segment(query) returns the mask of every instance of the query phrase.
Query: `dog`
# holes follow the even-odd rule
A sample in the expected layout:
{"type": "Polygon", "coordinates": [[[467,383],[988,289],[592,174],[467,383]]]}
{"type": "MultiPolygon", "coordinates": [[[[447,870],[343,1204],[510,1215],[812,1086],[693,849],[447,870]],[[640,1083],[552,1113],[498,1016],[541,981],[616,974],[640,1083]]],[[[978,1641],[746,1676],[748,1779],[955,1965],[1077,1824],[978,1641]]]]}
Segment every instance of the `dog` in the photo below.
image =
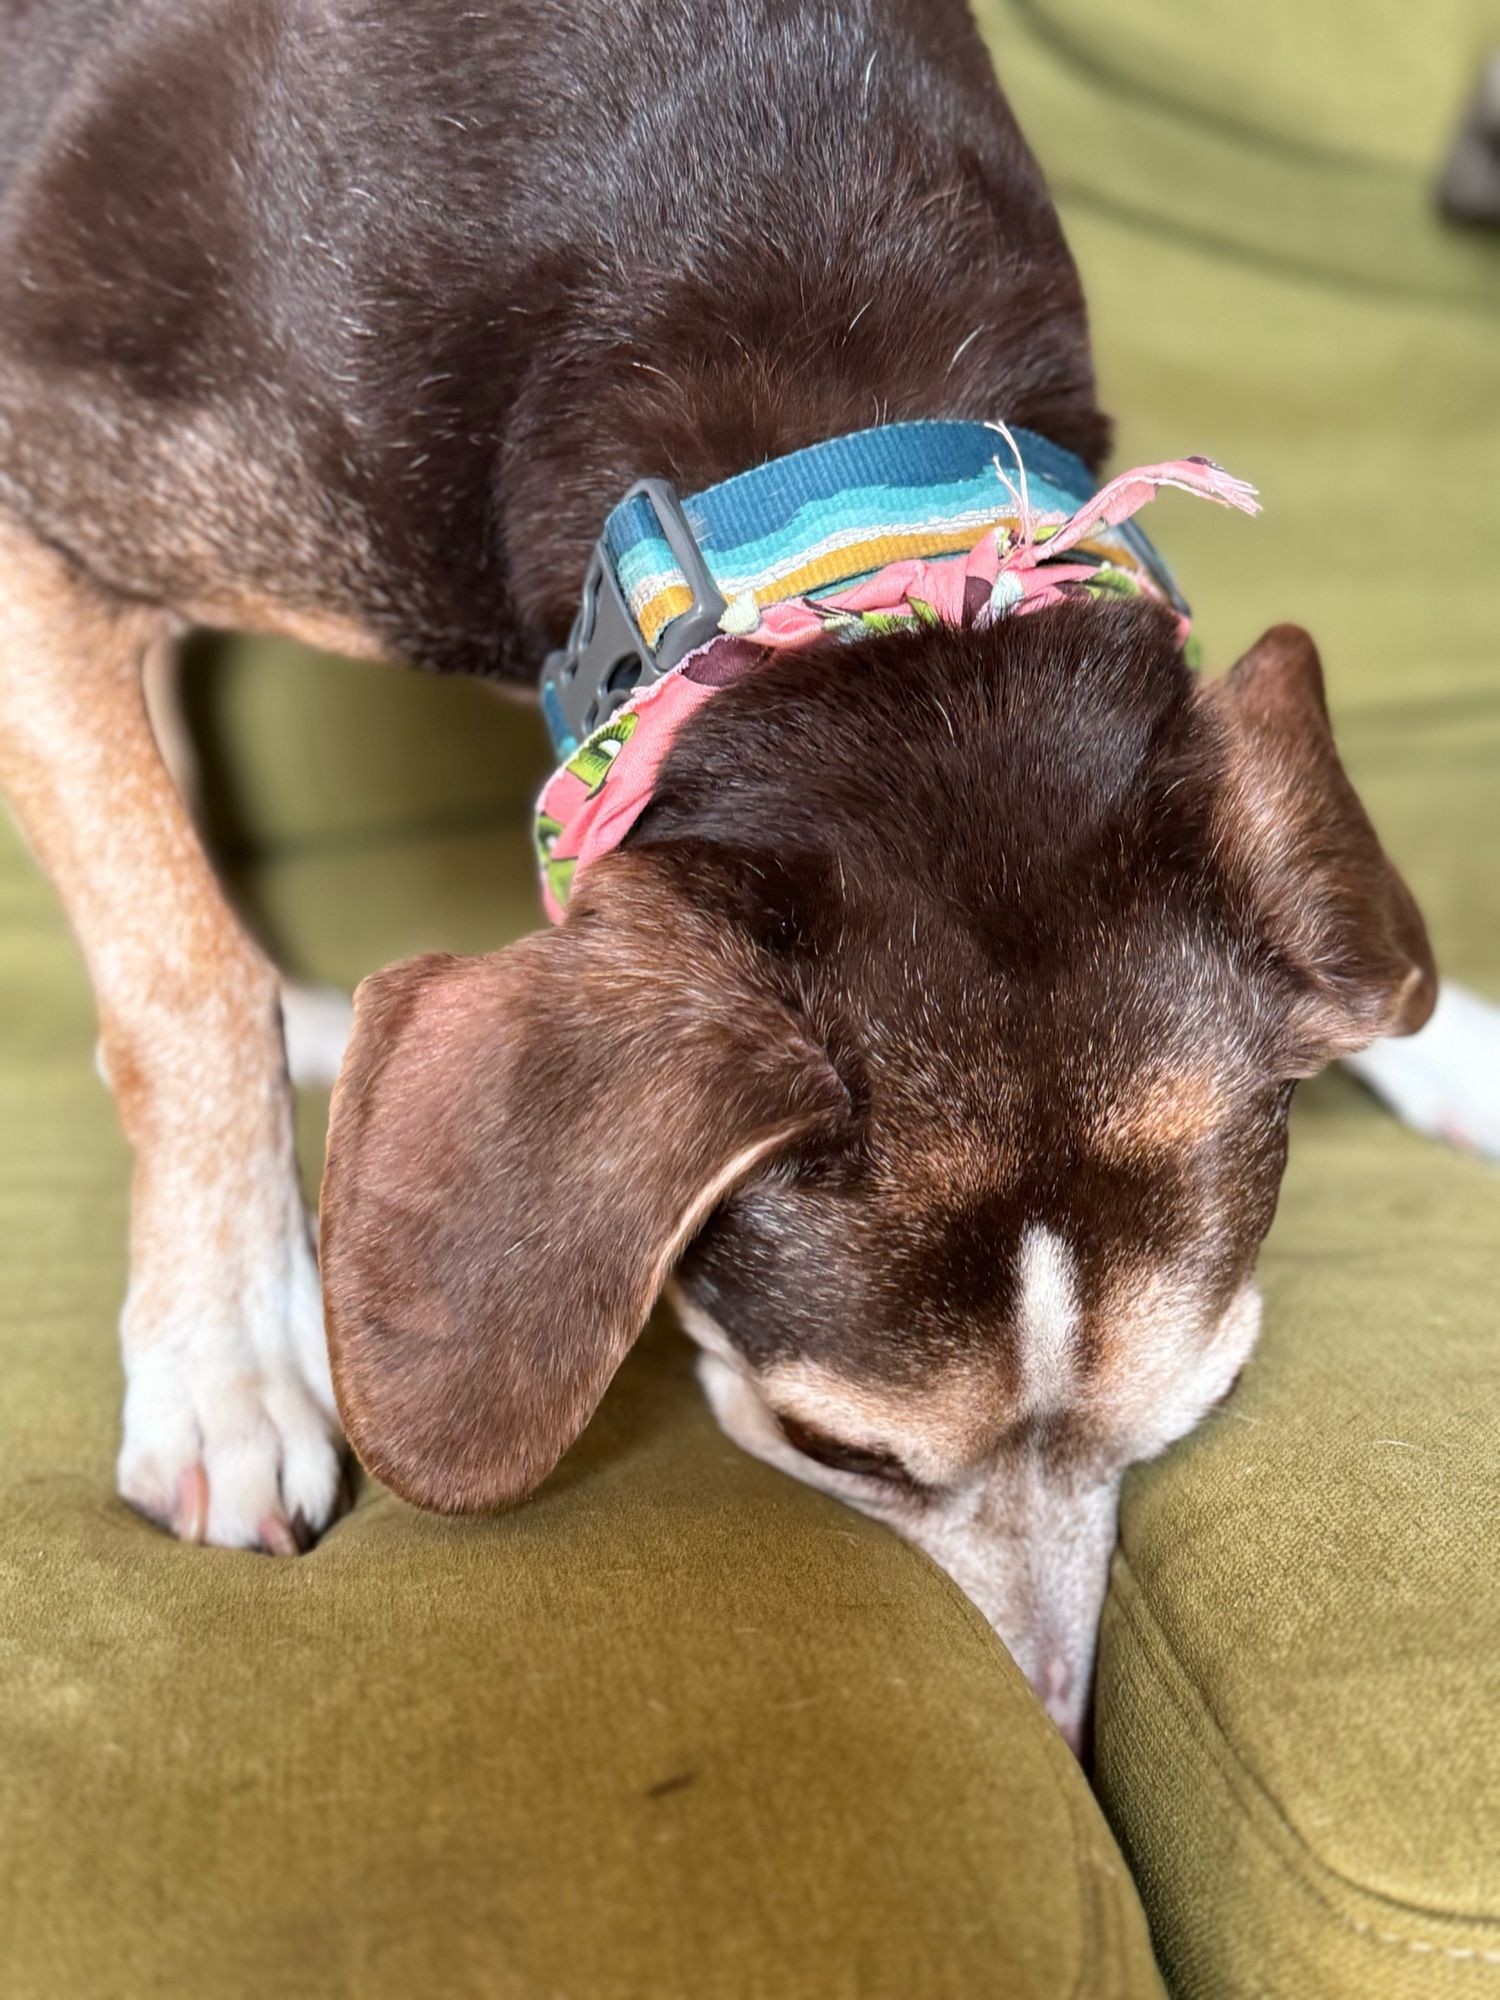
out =
{"type": "Polygon", "coordinates": [[[937,1559],[990,1619],[1070,1741],[1080,1741],[1123,1470],[1186,1432],[1229,1390],[1257,1335],[1256,1254],[1276,1208],[1293,1087],[1328,1062],[1425,1022],[1436,982],[1422,919],[1339,766],[1312,640],[1278,625],[1214,680],[1190,672],[1168,595],[1066,588],[1022,618],[873,620],[793,649],[755,654],[672,738],[626,839],[571,877],[565,921],[484,959],[419,958],[366,981],[335,1099],[322,1207],[322,1286],[295,1173],[277,973],[232,916],[160,755],[141,692],[146,665],[190,626],[248,629],[523,690],[567,640],[595,539],[631,482],[654,477],[682,497],[852,435],[902,426],[996,424],[996,493],[1025,481],[1030,436],[1099,483],[1110,432],[1096,399],[1082,292],[1052,204],[961,0],[506,0],[0,1],[10,71],[0,131],[0,779],[78,934],[97,998],[101,1060],[134,1154],[120,1493],[183,1540],[292,1554],[327,1526],[337,1502],[341,1419],[366,1466],[424,1507],[491,1508],[529,1492],[574,1439],[669,1282],[719,1422],[745,1449],[890,1524],[937,1559]]]}

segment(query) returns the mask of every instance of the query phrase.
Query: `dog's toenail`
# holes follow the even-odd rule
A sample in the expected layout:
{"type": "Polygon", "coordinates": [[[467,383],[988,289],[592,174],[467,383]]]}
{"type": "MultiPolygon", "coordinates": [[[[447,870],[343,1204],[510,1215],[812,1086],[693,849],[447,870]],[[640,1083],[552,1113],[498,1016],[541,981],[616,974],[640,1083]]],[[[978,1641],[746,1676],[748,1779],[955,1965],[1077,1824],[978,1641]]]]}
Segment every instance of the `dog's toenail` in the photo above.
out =
{"type": "Polygon", "coordinates": [[[178,1482],[172,1528],[178,1539],[190,1543],[202,1543],[206,1535],[209,1500],[207,1476],[202,1466],[194,1465],[184,1472],[178,1482]]]}
{"type": "Polygon", "coordinates": [[[271,1554],[279,1556],[295,1556],[299,1551],[292,1529],[282,1517],[274,1515],[265,1518],[259,1525],[259,1535],[262,1546],[271,1554]]]}

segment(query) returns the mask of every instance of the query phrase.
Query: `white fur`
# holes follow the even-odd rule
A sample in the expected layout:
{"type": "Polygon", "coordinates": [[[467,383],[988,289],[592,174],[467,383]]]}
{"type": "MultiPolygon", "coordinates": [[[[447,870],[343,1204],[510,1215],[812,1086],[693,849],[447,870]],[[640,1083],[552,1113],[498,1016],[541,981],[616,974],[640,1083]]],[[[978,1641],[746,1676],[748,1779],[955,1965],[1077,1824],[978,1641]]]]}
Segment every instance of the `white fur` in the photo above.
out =
{"type": "Polygon", "coordinates": [[[1074,1259],[1065,1241],[1044,1226],[1033,1224],[1022,1235],[1018,1258],[1017,1355],[1021,1382],[1019,1409],[1027,1415],[1046,1415],[1064,1407],[1074,1383],[1076,1358],[1075,1340],[1079,1322],[1074,1259]]]}
{"type": "Polygon", "coordinates": [[[1415,1036],[1385,1040],[1346,1060],[1349,1068],[1413,1129],[1500,1160],[1500,1010],[1461,987],[1444,982],[1433,1017],[1415,1036]]]}
{"type": "Polygon", "coordinates": [[[348,995],[336,988],[283,981],[281,988],[281,1012],[289,1075],[296,1086],[310,1090],[331,1088],[338,1074],[352,1029],[352,1003],[348,995]]]}
{"type": "Polygon", "coordinates": [[[1110,1358],[1092,1387],[1091,1399],[1097,1413],[1104,1417],[1124,1456],[1131,1460],[1149,1459],[1186,1434],[1233,1385],[1255,1345],[1261,1322],[1261,1298],[1252,1280],[1230,1299],[1216,1324],[1206,1323],[1192,1287],[1169,1271],[1142,1278],[1114,1308],[1117,1333],[1110,1358]]]}
{"type": "Polygon", "coordinates": [[[339,1476],[338,1427],[326,1352],[319,1286],[305,1220],[295,1195],[282,1224],[262,1233],[253,1218],[258,1190],[249,1189],[242,1241],[224,1246],[239,1283],[229,1288],[211,1256],[180,1270],[168,1316],[150,1308],[139,1283],[132,1284],[121,1319],[126,1389],[118,1481],[122,1495],[151,1516],[169,1523],[179,1516],[184,1478],[200,1467],[207,1479],[208,1507],[203,1539],[220,1547],[252,1547],[263,1541],[263,1523],[300,1514],[315,1532],[327,1525],[335,1507],[339,1476]]]}

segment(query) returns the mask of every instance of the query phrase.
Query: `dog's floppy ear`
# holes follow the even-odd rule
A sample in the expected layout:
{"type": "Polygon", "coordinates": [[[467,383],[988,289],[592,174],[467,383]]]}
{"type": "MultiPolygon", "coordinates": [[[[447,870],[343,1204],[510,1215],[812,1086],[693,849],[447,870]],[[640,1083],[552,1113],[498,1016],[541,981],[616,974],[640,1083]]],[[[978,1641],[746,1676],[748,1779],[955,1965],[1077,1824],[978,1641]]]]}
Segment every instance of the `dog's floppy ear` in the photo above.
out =
{"type": "Polygon", "coordinates": [[[321,1208],[321,1263],[333,1375],[345,1428],[364,1465],[406,1498],[447,1512],[487,1508],[529,1492],[580,1432],[643,1324],[679,1251],[723,1196],[764,1161],[847,1115],[848,1094],[826,1055],[776,993],[757,951],[695,908],[651,852],[604,857],[579,881],[565,924],[484,958],[421,957],[367,979],[357,994],[353,1038],[334,1097],[321,1208]]]}
{"type": "Polygon", "coordinates": [[[1423,920],[1409,891],[1384,852],[1340,762],[1332,736],[1320,663],[1310,635],[1293,624],[1272,627],[1224,678],[1204,690],[1222,720],[1228,761],[1217,830],[1221,855],[1254,905],[1263,934],[1299,984],[1289,1023],[1288,1075],[1304,1076],[1385,1036],[1414,1032],[1425,1023],[1436,1001],[1436,972],[1423,920]]]}

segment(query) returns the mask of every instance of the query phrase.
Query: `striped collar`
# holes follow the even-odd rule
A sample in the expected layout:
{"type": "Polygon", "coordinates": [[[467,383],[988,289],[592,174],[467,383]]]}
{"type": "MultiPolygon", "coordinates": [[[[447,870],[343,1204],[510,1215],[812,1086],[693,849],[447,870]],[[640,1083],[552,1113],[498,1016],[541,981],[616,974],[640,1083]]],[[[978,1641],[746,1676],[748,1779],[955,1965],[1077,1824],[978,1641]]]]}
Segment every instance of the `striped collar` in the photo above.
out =
{"type": "Polygon", "coordinates": [[[592,560],[569,645],[548,658],[540,693],[561,764],[539,801],[536,837],[547,914],[559,921],[578,870],[620,843],[649,800],[658,768],[684,720],[715,690],[751,672],[777,649],[919,621],[980,624],[1072,595],[1148,597],[1172,610],[1185,640],[1189,615],[1164,563],[1130,516],[1166,484],[1254,512],[1254,492],[1201,458],[1148,467],[1100,486],[1081,460],[1039,435],[976,422],[936,421],[891,425],[828,441],[755,468],[680,503],[665,482],[641,482],[610,514],[592,560]]]}

